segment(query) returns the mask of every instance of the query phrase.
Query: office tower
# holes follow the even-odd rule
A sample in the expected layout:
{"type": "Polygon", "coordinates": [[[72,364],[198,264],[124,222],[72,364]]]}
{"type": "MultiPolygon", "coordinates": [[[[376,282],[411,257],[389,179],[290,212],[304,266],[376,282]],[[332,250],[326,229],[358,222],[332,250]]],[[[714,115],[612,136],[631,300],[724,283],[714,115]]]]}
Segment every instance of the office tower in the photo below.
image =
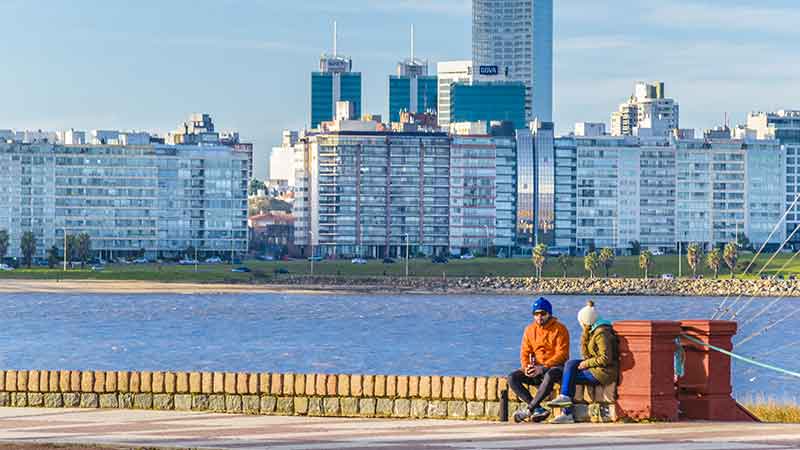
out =
{"type": "Polygon", "coordinates": [[[553,96],[553,0],[473,0],[473,62],[476,68],[494,68],[502,72],[508,71],[508,80],[524,82],[526,88],[526,122],[538,118],[543,122],[552,122],[553,96]]]}
{"type": "Polygon", "coordinates": [[[450,95],[451,85],[455,83],[471,83],[473,79],[472,61],[449,61],[447,62],[439,62],[437,66],[438,90],[437,95],[438,109],[438,122],[440,126],[445,127],[449,126],[451,122],[450,105],[451,100],[450,95]]]}
{"type": "Polygon", "coordinates": [[[616,136],[669,136],[673,130],[679,128],[679,106],[674,99],[665,97],[664,83],[657,81],[651,84],[643,82],[636,82],[634,93],[625,103],[620,104],[619,109],[611,114],[611,135],[616,136]]]}
{"type": "Polygon", "coordinates": [[[334,47],[332,55],[322,54],[319,63],[319,71],[312,72],[311,81],[311,128],[318,128],[322,122],[334,120],[335,106],[338,101],[348,101],[353,104],[356,118],[361,115],[362,96],[361,73],[352,71],[352,61],[349,57],[338,55],[337,46],[336,26],[334,23],[334,47]]]}
{"type": "Polygon", "coordinates": [[[515,129],[521,129],[526,127],[525,108],[525,85],[520,82],[484,82],[474,81],[470,83],[452,83],[449,95],[450,99],[449,122],[454,123],[460,122],[497,121],[507,121],[512,122],[515,129]]]}
{"type": "MultiPolygon", "coordinates": [[[[555,179],[554,126],[553,122],[543,122],[535,120],[529,124],[532,136],[533,150],[533,203],[534,219],[533,224],[534,228],[533,245],[541,243],[552,246],[554,242],[553,232],[555,219],[554,210],[555,179]]],[[[529,173],[530,167],[522,167],[518,170],[521,174],[523,170],[529,173]]]]}
{"type": "Polygon", "coordinates": [[[437,108],[437,76],[428,76],[428,61],[416,58],[414,54],[414,36],[412,27],[411,57],[398,63],[397,68],[397,74],[389,77],[389,122],[399,122],[401,112],[408,112],[413,114],[435,112],[437,108]]]}

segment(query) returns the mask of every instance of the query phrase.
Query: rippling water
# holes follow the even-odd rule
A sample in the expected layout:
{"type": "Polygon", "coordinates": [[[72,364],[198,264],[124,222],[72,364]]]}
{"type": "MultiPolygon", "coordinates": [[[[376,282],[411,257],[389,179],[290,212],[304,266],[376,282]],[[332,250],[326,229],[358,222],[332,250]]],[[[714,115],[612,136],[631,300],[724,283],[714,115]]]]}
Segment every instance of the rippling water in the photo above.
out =
{"type": "MultiPolygon", "coordinates": [[[[504,374],[517,367],[520,336],[530,317],[530,297],[517,296],[399,295],[283,295],[279,294],[179,295],[0,294],[0,338],[4,351],[0,352],[0,367],[20,369],[173,370],[198,371],[203,370],[476,375],[504,374]]],[[[602,297],[596,300],[603,316],[610,320],[663,319],[702,319],[710,317],[719,302],[719,298],[649,297],[602,297]]],[[[787,345],[800,340],[800,314],[735,350],[791,370],[800,371],[800,344],[787,345]]],[[[784,398],[800,397],[800,380],[734,362],[734,389],[738,398],[761,394],[784,398]]],[[[578,355],[579,327],[575,318],[586,298],[577,296],[551,296],[557,314],[568,326],[573,337],[572,355],[578,355]]],[[[763,328],[766,324],[800,307],[800,301],[787,299],[776,304],[766,315],[739,331],[736,341],[763,328]]],[[[745,311],[755,315],[770,299],[759,299],[745,311]]]]}

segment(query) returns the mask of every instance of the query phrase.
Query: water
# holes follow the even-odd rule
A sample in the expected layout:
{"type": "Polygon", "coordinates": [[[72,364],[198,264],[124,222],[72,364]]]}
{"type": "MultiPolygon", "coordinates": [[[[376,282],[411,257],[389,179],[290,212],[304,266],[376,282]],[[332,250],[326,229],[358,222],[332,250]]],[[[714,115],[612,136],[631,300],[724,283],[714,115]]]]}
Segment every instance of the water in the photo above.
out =
{"type": "MultiPolygon", "coordinates": [[[[530,296],[394,295],[284,295],[280,294],[174,295],[0,294],[1,341],[0,367],[18,369],[240,371],[478,375],[505,374],[517,367],[521,334],[530,319],[530,296]]],[[[609,320],[709,318],[720,298],[600,297],[597,303],[602,315],[609,320]]],[[[763,394],[783,399],[800,398],[800,380],[734,361],[734,390],[738,399],[763,394]]],[[[735,351],[754,357],[800,339],[800,320],[789,320],[735,351]]],[[[572,296],[551,296],[556,315],[571,329],[573,358],[578,355],[580,330],[575,318],[586,297],[572,296]]],[[[775,306],[768,314],[739,332],[738,340],[762,328],[765,324],[799,307],[800,301],[786,299],[775,306]]],[[[800,372],[797,347],[790,347],[758,359],[800,372]]],[[[771,299],[758,299],[748,310],[753,314],[771,299]]]]}

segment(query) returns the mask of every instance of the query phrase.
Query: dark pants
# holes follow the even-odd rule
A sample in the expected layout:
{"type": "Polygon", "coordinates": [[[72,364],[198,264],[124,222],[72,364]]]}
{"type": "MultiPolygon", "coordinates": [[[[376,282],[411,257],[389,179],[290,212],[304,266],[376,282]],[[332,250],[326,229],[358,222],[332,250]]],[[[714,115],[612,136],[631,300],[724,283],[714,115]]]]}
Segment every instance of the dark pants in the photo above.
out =
{"type": "Polygon", "coordinates": [[[540,406],[541,401],[550,395],[553,389],[555,383],[561,380],[563,373],[563,366],[557,366],[550,368],[546,368],[544,373],[536,377],[529,377],[520,369],[513,372],[508,376],[508,384],[515,394],[532,409],[540,406]],[[532,385],[537,386],[536,396],[532,396],[528,390],[524,385],[532,385]]]}

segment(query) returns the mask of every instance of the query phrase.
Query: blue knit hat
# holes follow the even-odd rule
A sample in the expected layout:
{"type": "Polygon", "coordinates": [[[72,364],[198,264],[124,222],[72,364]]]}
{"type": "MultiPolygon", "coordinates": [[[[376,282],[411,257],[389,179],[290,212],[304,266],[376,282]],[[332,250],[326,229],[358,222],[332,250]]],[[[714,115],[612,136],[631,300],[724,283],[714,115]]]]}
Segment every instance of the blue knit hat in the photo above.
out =
{"type": "Polygon", "coordinates": [[[546,312],[552,316],[552,306],[550,302],[544,297],[539,297],[532,305],[532,313],[536,313],[538,311],[542,311],[546,312]]]}

